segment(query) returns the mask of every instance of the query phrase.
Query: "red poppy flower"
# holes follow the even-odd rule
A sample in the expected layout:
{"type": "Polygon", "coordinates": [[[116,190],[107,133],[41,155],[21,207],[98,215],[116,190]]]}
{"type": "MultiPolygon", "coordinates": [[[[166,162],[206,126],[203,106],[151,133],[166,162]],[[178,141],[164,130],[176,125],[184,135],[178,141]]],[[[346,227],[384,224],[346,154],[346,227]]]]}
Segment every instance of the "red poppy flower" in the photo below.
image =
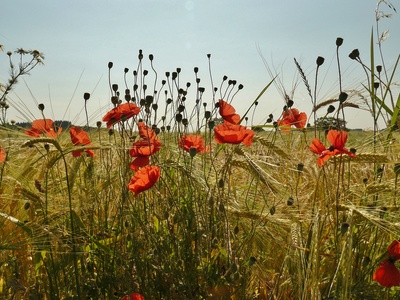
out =
{"type": "MultiPolygon", "coordinates": [[[[76,146],[87,146],[91,145],[91,142],[88,134],[82,129],[78,127],[74,126],[73,125],[70,129],[70,134],[72,143],[76,146]]],[[[73,151],[72,154],[75,157],[79,157],[83,151],[83,150],[76,150],[78,151],[73,151]]],[[[92,157],[94,157],[94,153],[93,150],[84,150],[85,152],[92,157]]]]}
{"type": "Polygon", "coordinates": [[[2,148],[0,148],[0,163],[4,162],[6,158],[7,155],[5,150],[2,148]]]}
{"type": "Polygon", "coordinates": [[[136,157],[130,164],[130,169],[137,171],[141,168],[148,165],[150,162],[149,156],[138,156],[140,157],[136,157]]]}
{"type": "Polygon", "coordinates": [[[130,295],[126,295],[121,298],[121,300],[145,300],[144,296],[140,295],[142,294],[136,293],[131,293],[130,295]]]}
{"type": "Polygon", "coordinates": [[[151,140],[156,139],[157,137],[156,133],[149,127],[143,122],[138,122],[138,127],[139,135],[142,139],[151,140]]]}
{"type": "Polygon", "coordinates": [[[304,128],[306,125],[307,121],[307,117],[306,113],[302,112],[301,113],[295,108],[285,110],[282,114],[282,119],[277,121],[279,126],[283,127],[282,130],[285,131],[289,131],[290,126],[294,126],[297,128],[304,128]]]}
{"type": "Polygon", "coordinates": [[[233,106],[221,99],[219,101],[219,112],[222,117],[224,120],[226,122],[234,124],[239,124],[240,120],[240,117],[237,113],[236,115],[236,111],[233,106]]]}
{"type": "Polygon", "coordinates": [[[248,146],[252,145],[252,140],[254,136],[254,132],[252,130],[248,129],[244,126],[228,123],[224,123],[219,125],[214,128],[214,137],[216,142],[221,144],[224,143],[238,144],[242,143],[248,146]]]}
{"type": "Polygon", "coordinates": [[[389,258],[382,262],[378,268],[373,275],[372,280],[377,281],[381,285],[389,288],[393,286],[400,286],[400,272],[395,265],[395,261],[400,260],[400,241],[394,240],[388,248],[388,256],[389,258]]]}
{"type": "Polygon", "coordinates": [[[344,131],[330,130],[327,135],[327,139],[331,144],[330,148],[326,148],[318,138],[313,139],[310,148],[311,151],[319,155],[318,164],[321,168],[327,160],[328,161],[331,156],[333,156],[345,154],[351,157],[356,157],[356,155],[348,150],[344,147],[347,140],[348,134],[344,131]]]}
{"type": "Polygon", "coordinates": [[[50,119],[37,119],[32,122],[32,126],[30,130],[25,130],[25,133],[30,136],[37,137],[41,136],[43,134],[51,138],[55,138],[61,133],[62,129],[61,127],[58,127],[56,132],[54,129],[54,122],[50,119]]]}
{"type": "Polygon", "coordinates": [[[139,169],[132,177],[128,185],[128,189],[135,194],[135,197],[140,193],[151,188],[159,179],[160,177],[160,170],[158,166],[151,165],[153,166],[146,166],[139,169]]]}
{"type": "Polygon", "coordinates": [[[139,140],[133,143],[132,147],[130,150],[130,155],[133,157],[145,156],[149,156],[159,151],[162,145],[162,143],[158,141],[157,137],[156,139],[148,140],[139,140]]]}
{"type": "Polygon", "coordinates": [[[205,143],[203,137],[199,135],[186,135],[182,136],[179,142],[179,147],[188,152],[189,152],[191,148],[192,148],[196,149],[196,153],[201,153],[208,152],[209,150],[209,146],[205,147],[205,143]]]}
{"type": "Polygon", "coordinates": [[[133,103],[130,102],[119,105],[111,110],[103,117],[103,121],[107,123],[107,128],[109,128],[115,124],[122,120],[126,120],[140,113],[140,108],[133,103]]]}

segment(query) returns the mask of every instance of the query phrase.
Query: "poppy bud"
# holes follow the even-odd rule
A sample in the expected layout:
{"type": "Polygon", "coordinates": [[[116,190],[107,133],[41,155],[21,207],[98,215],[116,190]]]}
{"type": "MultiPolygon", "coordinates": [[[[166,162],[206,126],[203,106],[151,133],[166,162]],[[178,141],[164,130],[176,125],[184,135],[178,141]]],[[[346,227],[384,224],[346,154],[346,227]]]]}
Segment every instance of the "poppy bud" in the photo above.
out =
{"type": "Polygon", "coordinates": [[[368,179],[367,178],[363,178],[363,182],[365,186],[368,182],[368,179]]]}
{"type": "Polygon", "coordinates": [[[288,100],[287,103],[287,107],[289,108],[293,106],[294,102],[293,100],[288,100]]]}
{"type": "Polygon", "coordinates": [[[153,61],[154,57],[153,54],[149,54],[149,60],[152,61],[153,61]]]}
{"type": "Polygon", "coordinates": [[[252,256],[252,257],[249,258],[249,266],[251,266],[255,264],[257,260],[256,258],[252,256]]]}
{"type": "Polygon", "coordinates": [[[197,84],[200,83],[201,79],[200,78],[196,78],[196,82],[197,84]]]}
{"type": "Polygon", "coordinates": [[[244,88],[243,84],[239,84],[238,89],[240,90],[244,88]]]}
{"type": "Polygon", "coordinates": [[[272,119],[271,118],[267,118],[266,123],[271,123],[272,121],[272,119]]]}
{"type": "Polygon", "coordinates": [[[140,60],[144,59],[143,58],[142,50],[141,49],[139,50],[138,59],[140,60]]]}
{"type": "Polygon", "coordinates": [[[182,124],[185,126],[188,126],[188,119],[187,118],[183,118],[182,120],[182,124]]]}
{"type": "Polygon", "coordinates": [[[343,44],[343,38],[339,37],[336,39],[336,46],[339,47],[343,44]]]}
{"type": "Polygon", "coordinates": [[[162,132],[165,132],[165,128],[166,130],[165,126],[161,126],[161,128],[160,128],[162,132]]]}
{"type": "Polygon", "coordinates": [[[345,222],[344,221],[341,225],[340,231],[341,229],[341,234],[345,234],[347,231],[350,225],[349,223],[345,222]]]}
{"type": "Polygon", "coordinates": [[[179,114],[176,114],[175,118],[178,123],[180,123],[181,122],[183,117],[182,114],[178,113],[179,114]]]}
{"type": "Polygon", "coordinates": [[[27,210],[30,208],[30,202],[29,201],[24,204],[24,209],[27,210]]]}
{"type": "Polygon", "coordinates": [[[277,128],[278,126],[278,122],[274,121],[273,124],[274,128],[277,128]]]}
{"type": "Polygon", "coordinates": [[[108,68],[111,69],[113,66],[113,62],[109,62],[108,64],[108,68]]]}
{"type": "Polygon", "coordinates": [[[209,111],[205,111],[205,116],[204,114],[205,119],[209,119],[211,116],[211,112],[209,111]]]}
{"type": "Polygon", "coordinates": [[[200,93],[204,93],[205,89],[204,87],[199,87],[198,90],[200,93]]]}
{"type": "Polygon", "coordinates": [[[223,81],[226,81],[228,78],[225,74],[223,77],[223,81]]]}
{"type": "Polygon", "coordinates": [[[48,152],[50,149],[50,145],[46,143],[44,145],[44,149],[48,152]]]}
{"type": "Polygon", "coordinates": [[[207,54],[207,58],[210,58],[211,56],[211,54],[207,54]]]}
{"type": "Polygon", "coordinates": [[[124,72],[125,74],[129,72],[129,68],[124,68],[124,72]]]}
{"type": "Polygon", "coordinates": [[[342,103],[348,98],[348,94],[344,92],[341,92],[339,96],[339,102],[342,103]]]}
{"type": "Polygon", "coordinates": [[[124,98],[125,100],[125,101],[129,102],[131,100],[131,96],[129,94],[125,94],[124,98]]]}
{"type": "Polygon", "coordinates": [[[273,119],[273,114],[269,114],[269,118],[273,119]]]}
{"type": "Polygon", "coordinates": [[[96,126],[97,124],[97,128],[101,128],[102,122],[101,121],[97,121],[96,126]]]}
{"type": "Polygon", "coordinates": [[[270,214],[273,215],[275,214],[276,210],[275,206],[272,206],[270,209],[270,214]]]}
{"type": "Polygon", "coordinates": [[[116,96],[112,96],[111,99],[112,104],[117,105],[118,103],[118,97],[116,96]]]}
{"type": "Polygon", "coordinates": [[[363,268],[367,267],[371,260],[368,256],[364,256],[361,263],[363,268]]]}
{"type": "Polygon", "coordinates": [[[154,111],[155,109],[155,112],[158,108],[158,104],[153,104],[152,107],[154,111]]]}
{"type": "Polygon", "coordinates": [[[327,109],[327,114],[331,113],[335,111],[335,107],[333,105],[329,105],[327,109]]]}
{"type": "Polygon", "coordinates": [[[218,187],[221,188],[225,187],[224,186],[224,181],[221,177],[221,179],[219,179],[218,183],[218,187]]]}
{"type": "Polygon", "coordinates": [[[350,58],[354,60],[358,58],[359,58],[359,56],[360,54],[358,49],[354,49],[349,55],[350,58]]]}
{"type": "Polygon", "coordinates": [[[189,82],[188,83],[187,81],[186,86],[188,89],[191,85],[191,83],[189,82]]]}
{"type": "Polygon", "coordinates": [[[378,89],[380,84],[378,83],[380,82],[374,82],[374,89],[378,89]]]}
{"type": "Polygon", "coordinates": [[[144,91],[147,90],[147,85],[145,84],[144,83],[143,88],[144,91]]]}
{"type": "Polygon", "coordinates": [[[303,163],[299,163],[297,166],[297,170],[300,172],[302,172],[304,167],[304,164],[303,163]]]}
{"type": "Polygon", "coordinates": [[[290,206],[292,206],[294,203],[294,199],[291,197],[289,197],[287,201],[287,205],[290,206]]]}
{"type": "Polygon", "coordinates": [[[171,104],[173,101],[171,98],[168,98],[166,101],[167,105],[171,104]]]}
{"type": "Polygon", "coordinates": [[[154,101],[153,96],[149,95],[148,95],[145,97],[145,101],[146,105],[150,106],[151,103],[152,105],[153,99],[154,101]]]}
{"type": "Polygon", "coordinates": [[[172,80],[175,80],[177,78],[178,74],[177,72],[172,72],[172,80]]]}
{"type": "Polygon", "coordinates": [[[171,130],[171,126],[169,125],[167,125],[166,128],[168,132],[171,130]]]}
{"type": "Polygon", "coordinates": [[[349,151],[353,154],[355,154],[357,150],[354,148],[350,148],[349,151]]]}
{"type": "Polygon", "coordinates": [[[215,122],[213,121],[209,121],[208,124],[209,129],[212,130],[214,128],[215,124],[215,122]]]}
{"type": "Polygon", "coordinates": [[[83,95],[85,101],[89,100],[90,96],[90,93],[84,93],[84,97],[83,95]]]}
{"type": "Polygon", "coordinates": [[[189,151],[190,157],[193,158],[194,158],[197,153],[197,152],[196,148],[192,147],[189,149],[189,151]]]}
{"type": "Polygon", "coordinates": [[[45,108],[44,104],[42,103],[41,102],[38,106],[38,109],[43,112],[45,108]]]}
{"type": "Polygon", "coordinates": [[[325,59],[323,57],[319,56],[318,55],[316,62],[317,66],[321,66],[324,62],[325,59]]]}
{"type": "Polygon", "coordinates": [[[112,136],[114,134],[114,130],[112,129],[111,128],[108,132],[109,136],[112,136]]]}
{"type": "Polygon", "coordinates": [[[179,105],[178,110],[178,112],[183,112],[185,110],[185,106],[183,105],[179,105]]]}
{"type": "Polygon", "coordinates": [[[115,93],[118,89],[118,84],[113,84],[112,87],[112,89],[115,93]]]}
{"type": "Polygon", "coordinates": [[[239,227],[236,225],[234,229],[234,233],[236,236],[239,232],[239,227]]]}
{"type": "Polygon", "coordinates": [[[379,74],[382,70],[382,66],[381,65],[378,65],[377,64],[376,69],[379,74]]]}
{"type": "Polygon", "coordinates": [[[194,67],[194,73],[197,74],[199,70],[199,68],[198,67],[194,67]]]}

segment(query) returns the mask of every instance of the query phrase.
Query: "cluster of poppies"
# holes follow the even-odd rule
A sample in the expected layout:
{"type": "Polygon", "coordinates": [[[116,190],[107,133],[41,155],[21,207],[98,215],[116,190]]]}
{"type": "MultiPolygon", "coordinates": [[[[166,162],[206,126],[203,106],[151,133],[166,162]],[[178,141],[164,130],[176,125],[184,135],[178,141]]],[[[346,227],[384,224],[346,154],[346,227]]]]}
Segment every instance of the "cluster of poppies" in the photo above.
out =
{"type": "Polygon", "coordinates": [[[311,151],[319,155],[317,163],[321,167],[328,161],[330,157],[344,154],[349,156],[353,158],[356,157],[355,150],[351,149],[351,151],[345,148],[345,146],[348,136],[347,132],[343,131],[333,130],[329,130],[327,134],[327,139],[331,145],[330,147],[326,148],[321,141],[317,138],[313,139],[310,148],[311,151]]]}

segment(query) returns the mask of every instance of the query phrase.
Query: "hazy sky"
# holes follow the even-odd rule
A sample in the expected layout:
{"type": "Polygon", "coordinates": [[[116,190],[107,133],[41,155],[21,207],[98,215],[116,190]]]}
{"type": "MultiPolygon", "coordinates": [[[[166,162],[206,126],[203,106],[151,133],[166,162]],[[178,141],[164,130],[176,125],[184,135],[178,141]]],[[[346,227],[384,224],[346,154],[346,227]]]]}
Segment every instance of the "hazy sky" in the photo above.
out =
{"type": "MultiPolygon", "coordinates": [[[[320,71],[318,100],[322,101],[338,95],[337,70],[335,55],[337,37],[343,37],[344,43],[340,50],[342,65],[344,89],[363,89],[360,83],[365,82],[365,75],[359,65],[347,57],[354,48],[359,48],[363,61],[369,64],[369,49],[371,30],[376,30],[375,11],[378,0],[303,0],[273,1],[261,0],[249,1],[227,0],[187,0],[115,0],[111,1],[95,0],[67,1],[45,0],[32,1],[12,0],[1,5],[0,32],[0,44],[4,45],[4,53],[0,53],[0,80],[4,83],[8,78],[8,59],[6,52],[18,48],[37,49],[45,54],[45,65],[36,68],[18,84],[8,98],[16,105],[26,104],[24,116],[11,106],[8,113],[9,118],[18,121],[30,121],[41,116],[34,101],[45,104],[47,116],[57,120],[62,119],[73,120],[79,125],[84,124],[83,103],[83,93],[90,92],[92,96],[88,104],[91,123],[94,124],[111,108],[107,65],[110,60],[114,63],[111,82],[119,84],[123,92],[123,71],[126,66],[131,70],[136,69],[138,50],[142,48],[146,59],[150,53],[154,55],[154,65],[160,77],[167,71],[173,71],[179,66],[182,70],[182,82],[190,81],[194,84],[193,67],[199,67],[199,75],[206,90],[211,91],[207,54],[211,54],[211,65],[214,85],[219,87],[223,74],[242,83],[244,88],[234,99],[232,104],[237,108],[238,114],[242,114],[271,79],[260,53],[282,82],[289,94],[295,81],[299,83],[294,94],[295,106],[310,115],[311,101],[293,63],[293,57],[298,60],[307,74],[310,84],[314,85],[315,61],[318,56],[323,56],[326,60],[320,71]]],[[[387,66],[391,67],[400,52],[400,16],[382,4],[381,9],[393,14],[392,18],[379,21],[380,31],[390,30],[388,38],[382,45],[387,66]]],[[[271,86],[259,101],[259,105],[254,115],[253,124],[264,123],[269,113],[273,113],[276,118],[280,115],[284,102],[277,86],[271,86]]],[[[350,127],[372,127],[372,121],[368,112],[348,108],[347,117],[350,127]]],[[[204,101],[211,103],[211,94],[204,93],[204,101]]],[[[195,100],[195,90],[187,98],[195,100]]]]}

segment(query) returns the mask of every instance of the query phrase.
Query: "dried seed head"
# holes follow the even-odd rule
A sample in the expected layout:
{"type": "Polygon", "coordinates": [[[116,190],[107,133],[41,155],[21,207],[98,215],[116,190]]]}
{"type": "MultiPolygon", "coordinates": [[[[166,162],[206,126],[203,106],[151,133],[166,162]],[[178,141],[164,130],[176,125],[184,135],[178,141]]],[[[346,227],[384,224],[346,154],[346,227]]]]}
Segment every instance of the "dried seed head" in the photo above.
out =
{"type": "Polygon", "coordinates": [[[108,64],[108,68],[111,69],[113,66],[113,62],[109,62],[108,64]]]}
{"type": "Polygon", "coordinates": [[[287,103],[287,107],[289,108],[293,106],[294,105],[294,101],[292,100],[288,100],[287,103]]]}
{"type": "Polygon", "coordinates": [[[374,82],[374,89],[378,89],[380,84],[379,82],[374,82]]]}
{"type": "Polygon", "coordinates": [[[336,46],[339,47],[343,44],[343,38],[339,37],[336,39],[336,46]]]}
{"type": "Polygon", "coordinates": [[[97,128],[101,128],[102,122],[101,121],[97,121],[96,126],[97,124],[97,128]]]}
{"type": "Polygon", "coordinates": [[[84,97],[83,95],[85,101],[89,100],[90,96],[90,93],[84,93],[84,97]]]}
{"type": "Polygon", "coordinates": [[[112,84],[112,90],[115,92],[119,91],[118,90],[118,84],[112,84]]]}
{"type": "Polygon", "coordinates": [[[381,65],[377,65],[376,68],[377,72],[380,73],[381,73],[382,69],[382,66],[381,65]]]}
{"type": "Polygon", "coordinates": [[[44,104],[42,103],[41,102],[38,106],[38,109],[43,112],[45,108],[44,104]]]}

